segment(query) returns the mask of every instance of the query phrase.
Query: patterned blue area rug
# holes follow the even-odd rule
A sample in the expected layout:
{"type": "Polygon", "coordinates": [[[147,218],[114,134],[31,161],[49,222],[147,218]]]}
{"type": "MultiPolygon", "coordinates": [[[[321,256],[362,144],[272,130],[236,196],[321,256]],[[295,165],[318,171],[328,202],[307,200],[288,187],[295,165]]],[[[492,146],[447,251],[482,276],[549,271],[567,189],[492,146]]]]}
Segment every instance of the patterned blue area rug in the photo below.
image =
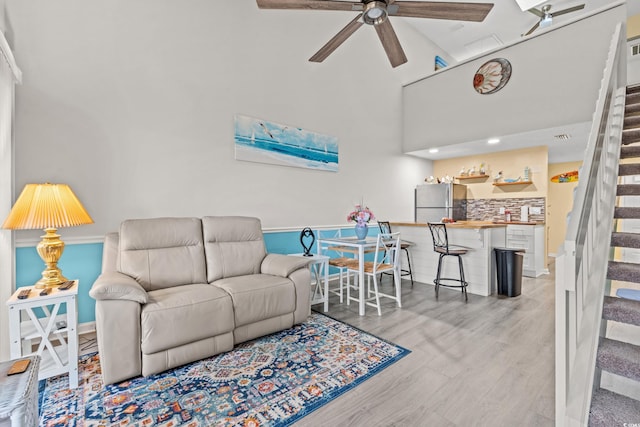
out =
{"type": "Polygon", "coordinates": [[[115,385],[103,386],[100,374],[99,354],[94,354],[81,357],[79,363],[80,386],[74,390],[68,389],[67,375],[51,378],[41,382],[40,426],[171,426],[285,426],[291,424],[374,375],[406,355],[409,351],[343,323],[313,312],[308,321],[291,329],[239,345],[232,351],[156,375],[144,378],[140,377],[115,385]]]}

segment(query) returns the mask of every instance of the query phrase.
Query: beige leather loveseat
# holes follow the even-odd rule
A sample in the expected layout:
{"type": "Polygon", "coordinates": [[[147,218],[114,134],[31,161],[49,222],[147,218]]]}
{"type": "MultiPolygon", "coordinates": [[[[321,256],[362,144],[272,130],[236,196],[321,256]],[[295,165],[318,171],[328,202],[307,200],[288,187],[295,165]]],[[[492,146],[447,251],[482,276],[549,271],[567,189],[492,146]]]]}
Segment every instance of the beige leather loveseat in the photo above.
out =
{"type": "Polygon", "coordinates": [[[89,293],[96,301],[96,324],[99,352],[104,383],[109,384],[140,375],[146,376],[232,349],[235,344],[284,329],[305,321],[310,313],[310,273],[305,259],[266,253],[260,219],[245,217],[206,217],[200,218],[162,218],[130,220],[122,222],[119,233],[110,233],[105,238],[102,272],[89,293]]]}

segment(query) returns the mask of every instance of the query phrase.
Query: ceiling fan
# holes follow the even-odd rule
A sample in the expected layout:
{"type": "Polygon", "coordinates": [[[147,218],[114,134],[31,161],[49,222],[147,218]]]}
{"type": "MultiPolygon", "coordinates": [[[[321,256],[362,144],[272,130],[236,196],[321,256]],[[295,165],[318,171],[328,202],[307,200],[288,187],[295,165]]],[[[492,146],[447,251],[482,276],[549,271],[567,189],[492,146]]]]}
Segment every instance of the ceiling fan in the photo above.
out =
{"type": "Polygon", "coordinates": [[[523,34],[523,37],[529,35],[539,28],[544,28],[552,25],[553,17],[577,11],[583,9],[585,6],[585,4],[580,5],[555,12],[551,13],[551,3],[543,6],[540,10],[533,8],[527,10],[540,18],[540,19],[527,33],[523,34]]]}
{"type": "Polygon", "coordinates": [[[258,7],[262,9],[290,9],[352,11],[359,12],[357,16],[353,19],[316,53],[308,60],[312,62],[322,62],[349,37],[364,24],[373,25],[389,59],[394,68],[408,61],[388,17],[395,16],[482,22],[493,7],[493,3],[430,2],[426,1],[365,0],[357,1],[323,0],[257,0],[258,7]]]}

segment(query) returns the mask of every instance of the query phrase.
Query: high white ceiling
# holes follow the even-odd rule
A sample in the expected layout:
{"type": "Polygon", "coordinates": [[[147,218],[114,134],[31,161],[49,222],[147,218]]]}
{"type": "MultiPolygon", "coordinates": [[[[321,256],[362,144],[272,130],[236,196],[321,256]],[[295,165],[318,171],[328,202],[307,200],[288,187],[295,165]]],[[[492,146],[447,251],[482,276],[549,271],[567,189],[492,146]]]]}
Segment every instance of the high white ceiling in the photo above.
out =
{"type": "MultiPolygon", "coordinates": [[[[493,0],[494,6],[483,23],[410,18],[396,18],[405,20],[455,60],[459,62],[522,39],[522,35],[538,22],[538,18],[530,12],[522,11],[519,4],[538,4],[537,9],[549,3],[553,12],[585,3],[585,9],[554,17],[553,26],[563,25],[592,13],[618,1],[610,0],[560,0],[549,2],[534,0],[493,0]]],[[[471,141],[442,148],[436,154],[425,150],[413,154],[433,160],[543,145],[549,145],[549,163],[581,160],[590,130],[591,123],[572,123],[565,126],[513,135],[502,135],[498,144],[488,145],[486,140],[471,141]],[[569,135],[570,139],[560,140],[554,136],[563,134],[569,135]]],[[[631,0],[627,5],[627,16],[640,15],[640,0],[631,0]]],[[[463,0],[475,3],[491,2],[491,0],[463,0]]],[[[548,29],[538,29],[533,35],[548,29]]]]}
{"type": "MultiPolygon", "coordinates": [[[[470,3],[480,3],[493,2],[494,6],[484,21],[480,23],[429,19],[409,18],[402,18],[459,62],[479,54],[522,39],[522,34],[526,33],[539,19],[534,14],[521,10],[516,0],[463,0],[470,3]]],[[[585,8],[579,11],[554,17],[553,26],[561,25],[580,18],[617,1],[611,0],[562,0],[542,2],[535,0],[530,0],[529,3],[542,3],[538,8],[548,4],[552,5],[551,12],[558,11],[585,3],[585,8]]],[[[627,5],[629,17],[640,12],[640,0],[631,0],[627,5]]]]}

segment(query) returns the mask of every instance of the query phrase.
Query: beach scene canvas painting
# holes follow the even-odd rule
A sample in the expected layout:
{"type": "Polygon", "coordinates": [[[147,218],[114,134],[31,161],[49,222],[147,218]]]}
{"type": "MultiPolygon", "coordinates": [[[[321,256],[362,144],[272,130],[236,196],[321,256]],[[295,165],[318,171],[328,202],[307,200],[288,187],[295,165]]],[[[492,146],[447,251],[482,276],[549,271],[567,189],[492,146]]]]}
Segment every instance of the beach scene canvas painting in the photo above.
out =
{"type": "Polygon", "coordinates": [[[238,160],[312,169],[338,172],[338,142],[336,137],[325,135],[295,127],[275,123],[242,115],[235,115],[235,158],[238,160]]]}

